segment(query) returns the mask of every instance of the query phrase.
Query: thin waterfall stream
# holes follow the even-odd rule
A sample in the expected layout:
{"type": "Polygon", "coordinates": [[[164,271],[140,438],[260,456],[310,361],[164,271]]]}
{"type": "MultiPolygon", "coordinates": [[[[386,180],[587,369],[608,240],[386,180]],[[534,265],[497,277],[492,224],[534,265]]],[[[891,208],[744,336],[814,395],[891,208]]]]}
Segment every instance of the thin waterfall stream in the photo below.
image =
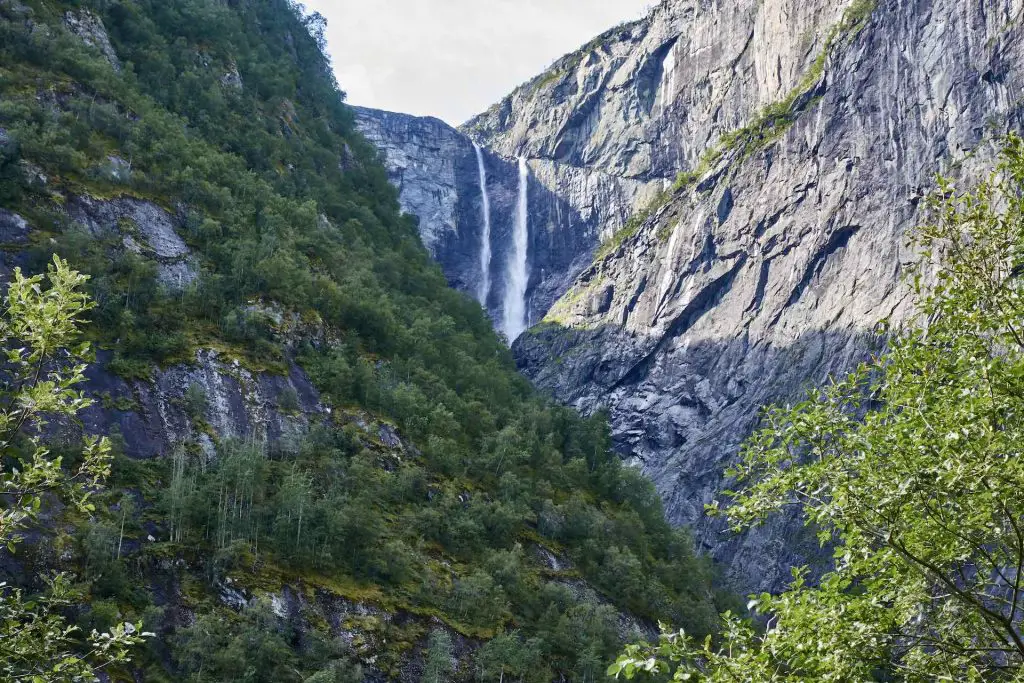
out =
{"type": "Polygon", "coordinates": [[[518,199],[514,222],[513,239],[513,247],[508,259],[506,284],[504,302],[503,330],[510,344],[526,329],[526,294],[528,283],[529,208],[528,203],[529,181],[529,168],[525,156],[518,159],[519,173],[518,199]]]}
{"type": "Polygon", "coordinates": [[[477,143],[473,142],[478,168],[478,174],[482,200],[482,214],[483,228],[480,252],[480,261],[482,276],[478,291],[478,299],[486,310],[491,288],[491,277],[490,270],[492,257],[491,240],[491,210],[487,184],[487,173],[482,150],[477,143]]]}

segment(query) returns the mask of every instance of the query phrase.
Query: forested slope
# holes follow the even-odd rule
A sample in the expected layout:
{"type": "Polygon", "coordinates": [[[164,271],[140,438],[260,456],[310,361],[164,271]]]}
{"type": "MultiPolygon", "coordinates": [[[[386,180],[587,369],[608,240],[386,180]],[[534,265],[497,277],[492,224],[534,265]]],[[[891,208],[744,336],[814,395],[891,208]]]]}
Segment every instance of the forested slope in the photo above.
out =
{"type": "Polygon", "coordinates": [[[96,0],[73,2],[0,0],[0,270],[42,271],[55,251],[91,277],[89,292],[96,304],[87,334],[102,349],[90,385],[102,408],[52,434],[56,450],[73,463],[82,432],[111,434],[119,451],[110,483],[90,519],[55,507],[14,556],[0,556],[0,579],[38,589],[37,578],[51,568],[72,571],[82,598],[71,616],[86,629],[139,618],[158,635],[117,678],[151,680],[323,681],[374,678],[595,680],[626,640],[661,618],[700,633],[713,630],[716,610],[710,564],[695,556],[688,535],[667,525],[654,488],[611,454],[606,424],[543,401],[516,372],[509,353],[476,303],[449,288],[417,238],[414,220],[403,215],[374,149],[360,136],[317,44],[319,20],[280,0],[96,0]],[[215,389],[231,383],[255,385],[259,410],[237,413],[215,389]]]}

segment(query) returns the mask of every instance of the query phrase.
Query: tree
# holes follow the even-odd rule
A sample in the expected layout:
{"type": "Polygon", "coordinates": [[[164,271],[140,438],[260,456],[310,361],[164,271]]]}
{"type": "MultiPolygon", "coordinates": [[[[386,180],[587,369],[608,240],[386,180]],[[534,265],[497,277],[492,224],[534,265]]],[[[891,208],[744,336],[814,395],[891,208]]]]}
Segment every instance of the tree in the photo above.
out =
{"type": "Polygon", "coordinates": [[[436,629],[431,632],[428,640],[422,682],[427,683],[443,683],[449,679],[454,670],[454,663],[452,653],[452,643],[451,636],[443,629],[436,629]]]}
{"type": "MultiPolygon", "coordinates": [[[[56,256],[46,276],[24,277],[18,268],[6,294],[0,324],[4,381],[0,387],[0,543],[12,554],[21,540],[19,532],[39,516],[46,494],[56,494],[82,512],[92,512],[91,494],[109,473],[110,447],[106,439],[86,437],[80,463],[73,473],[63,468],[60,457],[51,457],[41,438],[48,419],[69,418],[92,403],[75,387],[82,382],[90,350],[88,343],[76,344],[84,314],[93,306],[81,289],[87,277],[71,269],[56,256]]],[[[28,599],[23,590],[0,583],[0,679],[7,681],[66,681],[93,680],[95,671],[111,664],[127,662],[130,648],[142,640],[141,624],[120,624],[107,633],[92,632],[82,653],[76,627],[68,625],[58,611],[73,603],[74,596],[68,577],[59,574],[46,579],[48,589],[43,595],[28,599]]]]}
{"type": "Polygon", "coordinates": [[[475,655],[476,681],[497,681],[512,680],[527,683],[538,683],[552,680],[552,673],[544,658],[543,644],[539,638],[522,639],[517,630],[507,633],[501,633],[481,647],[475,655]]]}
{"type": "Polygon", "coordinates": [[[823,543],[835,543],[834,568],[815,586],[799,570],[791,587],[779,596],[755,596],[750,605],[769,619],[764,632],[728,615],[720,642],[692,640],[683,632],[663,636],[659,646],[632,646],[609,672],[630,677],[640,671],[674,671],[676,680],[831,681],[868,680],[1021,680],[1024,675],[1024,458],[1024,159],[1024,143],[1014,136],[1007,141],[998,169],[973,189],[963,192],[941,179],[929,223],[918,231],[923,254],[914,282],[920,315],[893,338],[887,352],[797,406],[768,410],[766,427],[752,438],[735,473],[743,486],[727,513],[737,528],[753,524],[786,505],[800,504],[823,543]]]}

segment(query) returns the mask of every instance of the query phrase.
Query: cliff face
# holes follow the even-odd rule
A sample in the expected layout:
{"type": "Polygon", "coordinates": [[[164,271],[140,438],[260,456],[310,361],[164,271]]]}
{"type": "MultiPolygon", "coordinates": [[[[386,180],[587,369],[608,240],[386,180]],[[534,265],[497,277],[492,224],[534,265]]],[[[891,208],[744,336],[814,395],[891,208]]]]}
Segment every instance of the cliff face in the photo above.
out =
{"type": "MultiPolygon", "coordinates": [[[[480,256],[484,233],[483,198],[472,137],[438,120],[356,107],[359,129],[381,150],[390,179],[399,190],[403,210],[419,218],[419,232],[426,247],[442,267],[452,286],[478,298],[484,273],[480,256]]],[[[634,194],[640,183],[615,177],[601,171],[566,167],[540,157],[530,159],[529,206],[528,284],[526,298],[529,324],[539,322],[582,270],[591,263],[601,230],[621,225],[632,211],[634,194]]],[[[482,152],[486,173],[491,222],[490,292],[487,301],[487,309],[496,322],[502,318],[518,193],[517,151],[511,147],[498,153],[485,148],[482,152]]]]}
{"type": "Polygon", "coordinates": [[[1021,74],[1010,67],[1021,60],[1020,0],[990,0],[969,4],[946,0],[833,3],[753,0],[728,4],[665,2],[641,23],[616,30],[469,124],[496,149],[527,149],[529,154],[640,180],[679,176],[637,229],[620,232],[554,308],[546,324],[521,340],[516,349],[522,370],[537,383],[585,412],[609,408],[618,449],[655,479],[673,521],[693,525],[701,545],[726,562],[736,584],[744,588],[779,588],[814,549],[790,520],[777,520],[738,539],[729,536],[702,511],[725,487],[724,473],[764,404],[793,398],[864,358],[882,343],[872,330],[881,319],[901,320],[910,312],[901,272],[913,255],[907,246],[908,231],[923,217],[923,200],[938,171],[952,174],[983,167],[992,157],[990,139],[1020,127],[1021,74]]]}
{"type": "Polygon", "coordinates": [[[986,0],[968,5],[954,0],[850,0],[841,3],[745,0],[732,3],[665,0],[644,19],[606,32],[462,127],[466,136],[446,128],[426,145],[410,125],[363,124],[384,149],[408,210],[425,217],[420,231],[454,284],[471,292],[479,240],[479,193],[469,136],[490,151],[497,203],[495,260],[507,254],[515,176],[507,159],[527,156],[535,186],[555,213],[531,202],[531,322],[546,314],[546,324],[521,338],[515,349],[522,370],[540,386],[586,413],[608,408],[618,449],[655,479],[673,521],[694,526],[700,545],[725,562],[740,588],[779,588],[790,578],[789,568],[821,554],[794,519],[775,521],[738,539],[702,512],[726,485],[723,473],[756,423],[761,405],[802,397],[806,388],[844,371],[885,344],[873,331],[884,318],[897,323],[911,312],[902,270],[913,258],[907,231],[922,219],[924,199],[938,172],[968,176],[992,161],[992,139],[1020,127],[1022,76],[1010,67],[1021,59],[1021,0],[986,0]],[[445,166],[411,188],[407,167],[430,169],[445,166]],[[424,195],[444,211],[418,209],[424,195]]]}

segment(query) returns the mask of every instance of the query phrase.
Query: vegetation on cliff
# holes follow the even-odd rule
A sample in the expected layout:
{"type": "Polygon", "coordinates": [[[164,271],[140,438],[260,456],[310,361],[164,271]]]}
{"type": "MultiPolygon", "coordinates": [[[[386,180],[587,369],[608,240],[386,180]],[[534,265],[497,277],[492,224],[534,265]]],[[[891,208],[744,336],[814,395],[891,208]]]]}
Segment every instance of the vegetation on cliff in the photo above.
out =
{"type": "MultiPolygon", "coordinates": [[[[68,615],[88,631],[140,619],[157,634],[133,664],[150,680],[336,681],[358,679],[367,668],[394,677],[417,657],[433,679],[594,680],[630,635],[623,616],[685,624],[695,634],[713,631],[717,613],[709,564],[695,556],[689,536],[666,525],[654,487],[618,462],[601,419],[585,420],[534,395],[477,304],[451,289],[419,243],[413,219],[402,215],[375,151],[358,133],[316,40],[321,23],[283,0],[2,0],[0,4],[0,206],[26,217],[34,229],[17,257],[37,271],[57,253],[91,278],[87,287],[95,305],[86,335],[112,355],[106,370],[144,383],[167,365],[191,362],[198,348],[220,348],[254,372],[279,372],[298,361],[330,403],[332,415],[287,449],[223,440],[212,455],[198,443],[182,443],[164,458],[140,463],[117,454],[108,491],[97,495],[95,511],[55,510],[26,564],[2,563],[0,568],[33,592],[32,573],[55,565],[73,574],[84,604],[68,615]],[[196,280],[175,287],[160,280],[156,255],[121,246],[140,226],[120,225],[122,235],[102,235],[72,220],[67,205],[80,197],[146,199],[174,215],[195,262],[196,280]],[[274,601],[287,593],[307,606],[336,599],[362,605],[333,624],[331,609],[290,611],[274,601]],[[402,449],[370,445],[358,425],[367,420],[400,434],[402,449]],[[266,310],[301,321],[304,335],[282,335],[266,310]],[[470,643],[456,654],[453,636],[470,643]]],[[[206,397],[194,390],[185,397],[189,413],[200,422],[206,397]]],[[[59,443],[59,454],[82,452],[78,443],[59,443]]],[[[110,670],[115,678],[133,675],[125,666],[110,670]]]]}
{"type": "MultiPolygon", "coordinates": [[[[76,343],[82,317],[92,306],[80,289],[87,277],[71,270],[57,258],[46,276],[25,277],[16,269],[3,300],[0,336],[6,354],[2,364],[6,380],[0,392],[0,495],[8,502],[0,511],[0,547],[13,556],[27,528],[40,521],[44,495],[55,496],[81,513],[95,510],[90,498],[109,472],[111,447],[106,439],[91,437],[77,455],[77,464],[64,469],[61,458],[53,457],[38,435],[27,433],[28,427],[42,428],[47,420],[71,417],[92,402],[77,388],[84,380],[82,361],[89,359],[90,345],[76,343]]],[[[10,681],[76,682],[109,665],[130,662],[129,650],[143,640],[139,624],[118,623],[102,634],[95,629],[86,637],[60,613],[75,601],[68,575],[58,573],[45,578],[46,591],[29,599],[21,589],[0,581],[0,679],[10,681]]]]}
{"type": "Polygon", "coordinates": [[[695,681],[940,681],[1021,680],[1024,664],[1021,602],[1024,598],[1024,463],[1021,459],[1024,362],[1024,283],[1020,280],[1024,232],[1024,141],[1011,137],[998,170],[972,190],[962,191],[943,179],[936,195],[931,223],[919,229],[923,254],[917,281],[918,321],[893,335],[888,352],[800,404],[768,412],[766,428],[751,438],[736,474],[743,486],[726,512],[738,527],[751,525],[785,506],[800,505],[824,544],[835,544],[835,568],[814,584],[798,571],[788,592],[754,597],[750,605],[769,620],[765,632],[727,614],[724,638],[718,643],[684,632],[664,636],[657,646],[632,646],[609,672],[632,677],[642,672],[695,681]]]}

